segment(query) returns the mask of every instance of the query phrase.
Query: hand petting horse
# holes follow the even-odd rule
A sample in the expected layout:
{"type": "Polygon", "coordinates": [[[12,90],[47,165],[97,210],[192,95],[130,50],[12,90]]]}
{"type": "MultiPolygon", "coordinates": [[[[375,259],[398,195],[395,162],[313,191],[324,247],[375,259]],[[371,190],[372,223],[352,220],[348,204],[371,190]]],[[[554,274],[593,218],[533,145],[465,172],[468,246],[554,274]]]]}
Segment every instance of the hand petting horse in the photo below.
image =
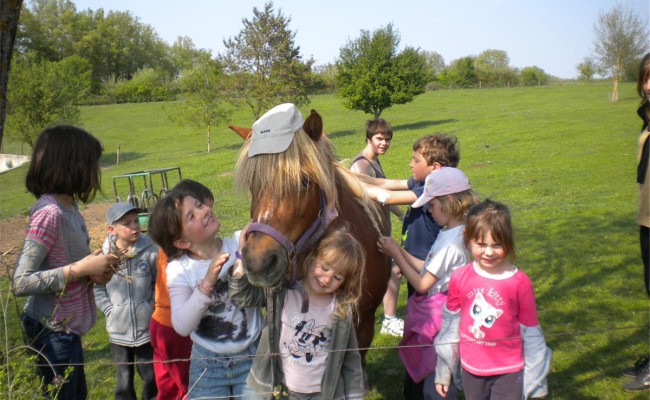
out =
{"type": "Polygon", "coordinates": [[[242,260],[250,282],[257,286],[272,287],[297,280],[297,267],[306,253],[318,240],[325,230],[345,225],[366,250],[366,266],[360,269],[364,275],[364,293],[359,305],[356,332],[363,360],[374,335],[375,310],[381,302],[387,287],[390,270],[390,259],[378,251],[376,243],[380,236],[388,234],[386,216],[377,204],[371,200],[352,173],[338,161],[324,132],[321,116],[313,109],[305,122],[295,105],[287,103],[275,107],[253,125],[253,129],[230,127],[247,140],[240,152],[235,178],[237,186],[248,191],[251,197],[251,223],[248,229],[248,239],[242,253],[242,260]],[[258,124],[264,118],[265,124],[258,124]]]}

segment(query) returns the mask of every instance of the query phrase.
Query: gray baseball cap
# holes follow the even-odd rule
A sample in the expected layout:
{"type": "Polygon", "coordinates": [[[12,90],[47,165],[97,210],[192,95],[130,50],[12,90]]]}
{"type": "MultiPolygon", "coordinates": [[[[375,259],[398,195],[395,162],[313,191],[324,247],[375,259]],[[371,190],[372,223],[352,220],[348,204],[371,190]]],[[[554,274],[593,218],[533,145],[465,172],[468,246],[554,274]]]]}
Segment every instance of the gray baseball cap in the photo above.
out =
{"type": "Polygon", "coordinates": [[[134,211],[138,213],[142,213],[142,209],[135,207],[128,203],[115,203],[107,210],[106,214],[106,218],[107,224],[112,225],[128,213],[134,211]]]}

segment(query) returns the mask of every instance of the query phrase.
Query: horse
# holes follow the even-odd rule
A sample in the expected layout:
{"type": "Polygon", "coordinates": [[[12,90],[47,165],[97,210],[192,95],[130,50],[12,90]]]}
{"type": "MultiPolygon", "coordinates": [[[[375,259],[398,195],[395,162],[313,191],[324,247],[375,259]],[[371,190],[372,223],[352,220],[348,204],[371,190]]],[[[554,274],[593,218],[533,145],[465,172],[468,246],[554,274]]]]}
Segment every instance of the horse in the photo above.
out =
{"type": "Polygon", "coordinates": [[[367,254],[363,280],[363,293],[358,305],[355,326],[362,362],[365,366],[365,356],[374,336],[375,312],[385,293],[390,274],[391,259],[378,251],[377,242],[380,236],[389,234],[386,215],[379,205],[371,200],[355,176],[336,158],[329,140],[323,131],[322,117],[313,109],[301,129],[296,132],[291,144],[284,152],[273,154],[259,154],[248,158],[251,128],[236,127],[241,138],[248,138],[241,149],[235,173],[235,184],[240,188],[248,191],[251,199],[250,212],[252,222],[249,226],[248,239],[242,251],[242,260],[250,282],[256,286],[273,287],[284,281],[295,280],[298,267],[307,250],[314,245],[317,239],[309,236],[319,229],[326,204],[334,204],[339,215],[326,228],[333,229],[345,225],[353,236],[361,243],[367,254]]]}

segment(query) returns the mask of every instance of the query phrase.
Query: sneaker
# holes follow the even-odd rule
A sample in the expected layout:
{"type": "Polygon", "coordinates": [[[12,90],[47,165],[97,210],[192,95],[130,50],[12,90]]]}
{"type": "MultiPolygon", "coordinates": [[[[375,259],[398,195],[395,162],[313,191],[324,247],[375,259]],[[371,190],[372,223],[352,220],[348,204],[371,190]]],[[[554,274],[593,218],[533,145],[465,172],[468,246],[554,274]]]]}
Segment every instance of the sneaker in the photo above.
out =
{"type": "Polygon", "coordinates": [[[650,360],[649,356],[645,356],[636,361],[634,365],[635,366],[624,368],[621,373],[625,376],[632,377],[636,377],[643,368],[645,366],[647,366],[650,360]]]}
{"type": "Polygon", "coordinates": [[[623,385],[623,389],[628,392],[633,392],[646,390],[650,390],[650,364],[646,363],[639,371],[639,373],[631,380],[627,382],[623,385]]]}
{"type": "Polygon", "coordinates": [[[399,337],[403,336],[404,326],[404,321],[399,318],[396,317],[388,319],[386,318],[383,319],[382,326],[380,332],[381,334],[385,334],[395,336],[399,336],[399,337]]]}

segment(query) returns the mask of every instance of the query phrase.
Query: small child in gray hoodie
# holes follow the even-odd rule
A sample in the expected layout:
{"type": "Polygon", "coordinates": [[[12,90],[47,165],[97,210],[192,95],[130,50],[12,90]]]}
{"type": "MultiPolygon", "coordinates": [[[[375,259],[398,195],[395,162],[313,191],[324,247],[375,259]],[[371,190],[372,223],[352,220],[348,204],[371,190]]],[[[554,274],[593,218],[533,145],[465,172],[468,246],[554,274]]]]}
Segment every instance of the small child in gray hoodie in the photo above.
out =
{"type": "Polygon", "coordinates": [[[156,399],[157,393],[153,364],[153,351],[150,340],[149,326],[154,307],[154,292],[156,276],[156,264],[158,248],[149,237],[141,233],[139,221],[139,209],[127,203],[116,203],[110,207],[106,214],[109,233],[102,247],[103,254],[119,254],[119,261],[113,278],[105,285],[95,285],[94,292],[97,307],[106,315],[106,326],[111,346],[111,355],[117,369],[117,381],[115,391],[115,399],[137,399],[134,384],[134,365],[143,381],[142,400],[156,399]]]}

